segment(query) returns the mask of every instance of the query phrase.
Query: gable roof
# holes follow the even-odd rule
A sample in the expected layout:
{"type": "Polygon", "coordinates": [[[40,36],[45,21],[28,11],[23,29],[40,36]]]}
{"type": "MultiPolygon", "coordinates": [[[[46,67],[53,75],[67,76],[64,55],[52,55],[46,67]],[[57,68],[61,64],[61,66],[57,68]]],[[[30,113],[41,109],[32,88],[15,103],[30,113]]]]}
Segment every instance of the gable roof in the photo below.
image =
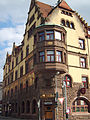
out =
{"type": "Polygon", "coordinates": [[[73,11],[67,3],[63,0],[61,1],[63,2],[60,2],[58,6],[65,9],[72,11],[73,11]]]}
{"type": "Polygon", "coordinates": [[[52,9],[53,8],[49,5],[38,1],[36,1],[36,5],[39,7],[40,11],[41,12],[43,17],[45,18],[49,15],[48,14],[52,9]]]}

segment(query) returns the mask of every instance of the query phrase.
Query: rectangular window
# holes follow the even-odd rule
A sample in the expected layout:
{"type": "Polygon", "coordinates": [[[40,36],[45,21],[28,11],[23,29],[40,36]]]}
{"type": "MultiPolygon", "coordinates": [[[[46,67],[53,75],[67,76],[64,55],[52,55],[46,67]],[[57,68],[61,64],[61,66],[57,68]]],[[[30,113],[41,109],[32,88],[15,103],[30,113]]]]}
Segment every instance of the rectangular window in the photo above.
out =
{"type": "Polygon", "coordinates": [[[14,67],[14,60],[12,63],[12,70],[14,67]]]}
{"type": "Polygon", "coordinates": [[[18,56],[16,59],[16,66],[18,63],[18,56]]]}
{"type": "Polygon", "coordinates": [[[54,31],[46,31],[46,40],[54,40],[54,31]]]}
{"type": "Polygon", "coordinates": [[[34,35],[34,46],[36,44],[37,40],[37,35],[34,35]]]}
{"type": "Polygon", "coordinates": [[[85,49],[85,43],[83,39],[79,39],[79,46],[81,49],[85,49]]]}
{"type": "Polygon", "coordinates": [[[17,86],[15,86],[15,96],[17,93],[17,86]]]}
{"type": "Polygon", "coordinates": [[[29,45],[27,45],[26,50],[26,56],[28,56],[29,52],[29,45]]]}
{"type": "Polygon", "coordinates": [[[47,61],[50,62],[54,62],[54,51],[47,51],[47,61]]]}
{"type": "Polygon", "coordinates": [[[61,32],[55,31],[55,39],[57,40],[61,40],[61,32]]]}
{"type": "Polygon", "coordinates": [[[37,63],[36,54],[34,54],[34,64],[36,64],[37,63]]]}
{"type": "Polygon", "coordinates": [[[20,69],[20,77],[24,76],[23,75],[23,66],[21,66],[20,69]]]}
{"type": "Polygon", "coordinates": [[[13,81],[13,73],[11,73],[11,84],[13,81]]]}
{"type": "Polygon", "coordinates": [[[15,76],[15,80],[17,80],[18,76],[18,71],[16,69],[15,76]]]}
{"type": "Polygon", "coordinates": [[[20,87],[20,93],[22,93],[23,88],[23,84],[21,82],[20,87]]]}
{"type": "Polygon", "coordinates": [[[86,58],[81,57],[80,60],[80,67],[85,68],[86,68],[86,58]]]}
{"type": "Polygon", "coordinates": [[[37,35],[39,35],[39,41],[41,41],[45,40],[45,37],[44,32],[41,32],[37,35]]]}
{"type": "Polygon", "coordinates": [[[44,62],[45,60],[45,53],[44,52],[40,52],[40,62],[44,62]]]}
{"type": "Polygon", "coordinates": [[[21,53],[21,62],[23,59],[23,50],[21,53]]]}
{"type": "Polygon", "coordinates": [[[56,51],[56,61],[58,62],[62,62],[62,52],[60,51],[56,51]]]}
{"type": "Polygon", "coordinates": [[[86,88],[88,88],[88,77],[83,76],[82,79],[83,86],[86,88]]]}

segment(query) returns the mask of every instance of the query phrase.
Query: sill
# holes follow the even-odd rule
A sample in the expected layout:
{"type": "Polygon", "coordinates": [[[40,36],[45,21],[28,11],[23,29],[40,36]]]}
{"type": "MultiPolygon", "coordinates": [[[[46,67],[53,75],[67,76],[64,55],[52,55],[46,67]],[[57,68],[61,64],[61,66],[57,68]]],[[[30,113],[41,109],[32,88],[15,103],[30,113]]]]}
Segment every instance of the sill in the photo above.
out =
{"type": "Polygon", "coordinates": [[[90,115],[90,113],[86,112],[74,112],[76,113],[73,112],[72,114],[73,116],[84,115],[82,116],[86,115],[90,115]]]}

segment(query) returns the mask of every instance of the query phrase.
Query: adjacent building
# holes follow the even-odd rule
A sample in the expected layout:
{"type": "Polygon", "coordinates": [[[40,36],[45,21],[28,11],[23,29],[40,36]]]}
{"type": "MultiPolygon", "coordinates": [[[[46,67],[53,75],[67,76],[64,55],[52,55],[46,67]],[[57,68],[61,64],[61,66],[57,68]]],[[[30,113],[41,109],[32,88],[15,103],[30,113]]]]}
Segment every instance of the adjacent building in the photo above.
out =
{"type": "Polygon", "coordinates": [[[35,0],[31,0],[30,9],[29,9],[24,38],[20,46],[16,46],[13,42],[12,54],[10,56],[7,52],[6,61],[4,66],[3,85],[4,85],[3,90],[3,115],[7,114],[13,116],[25,118],[29,118],[31,120],[37,120],[41,118],[41,120],[64,120],[66,117],[65,100],[65,90],[67,97],[67,108],[69,111],[69,120],[90,120],[90,27],[80,15],[75,11],[71,9],[69,5],[64,1],[66,0],[59,1],[55,7],[49,5],[35,0]],[[64,98],[63,104],[56,100],[59,98],[64,98]],[[64,85],[66,85],[66,91],[64,86],[64,85]]]}

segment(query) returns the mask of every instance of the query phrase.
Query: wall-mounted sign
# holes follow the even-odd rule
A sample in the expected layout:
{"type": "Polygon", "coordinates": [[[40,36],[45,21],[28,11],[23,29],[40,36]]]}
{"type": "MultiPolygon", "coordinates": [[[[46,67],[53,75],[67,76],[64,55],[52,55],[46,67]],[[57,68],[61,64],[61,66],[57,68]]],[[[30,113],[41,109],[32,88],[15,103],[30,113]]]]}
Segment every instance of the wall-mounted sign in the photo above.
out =
{"type": "Polygon", "coordinates": [[[52,102],[51,101],[48,101],[44,102],[44,105],[52,105],[52,102]]]}
{"type": "Polygon", "coordinates": [[[86,92],[86,87],[85,89],[84,87],[80,89],[80,92],[83,94],[87,93],[86,92]]]}

